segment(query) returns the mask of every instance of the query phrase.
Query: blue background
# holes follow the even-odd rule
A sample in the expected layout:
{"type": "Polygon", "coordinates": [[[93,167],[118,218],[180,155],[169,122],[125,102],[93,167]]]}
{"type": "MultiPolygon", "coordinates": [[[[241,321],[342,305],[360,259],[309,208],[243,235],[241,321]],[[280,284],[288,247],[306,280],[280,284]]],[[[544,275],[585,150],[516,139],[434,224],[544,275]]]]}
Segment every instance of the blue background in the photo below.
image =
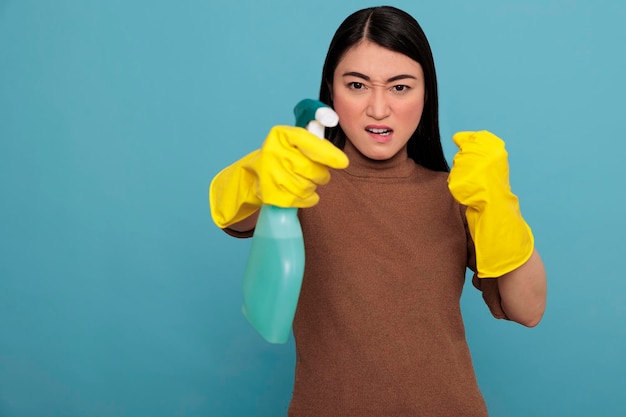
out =
{"type": "MultiPolygon", "coordinates": [[[[211,223],[206,193],[211,179],[222,167],[259,146],[272,124],[293,124],[292,107],[300,98],[317,96],[323,57],[334,30],[350,12],[376,3],[357,1],[160,1],[0,0],[0,417],[51,416],[284,416],[290,398],[294,358],[293,345],[268,345],[254,333],[241,314],[241,279],[249,242],[229,238],[211,223]]],[[[393,2],[419,19],[432,44],[439,76],[442,133],[447,158],[454,156],[451,134],[458,130],[489,129],[505,139],[510,155],[512,188],[520,198],[524,215],[532,227],[549,275],[549,299],[544,321],[534,330],[492,319],[478,292],[468,286],[462,300],[468,336],[480,384],[493,416],[626,416],[626,278],[624,274],[624,137],[626,3],[615,1],[500,0],[393,2]]]]}

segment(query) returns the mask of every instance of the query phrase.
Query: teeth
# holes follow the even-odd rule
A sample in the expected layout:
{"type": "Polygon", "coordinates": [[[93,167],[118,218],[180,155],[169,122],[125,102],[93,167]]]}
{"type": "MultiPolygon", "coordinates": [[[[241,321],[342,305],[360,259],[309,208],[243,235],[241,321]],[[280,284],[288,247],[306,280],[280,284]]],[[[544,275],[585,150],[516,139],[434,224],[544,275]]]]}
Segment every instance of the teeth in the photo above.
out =
{"type": "Polygon", "coordinates": [[[386,129],[368,129],[371,133],[383,135],[388,135],[392,132],[390,130],[386,129]]]}

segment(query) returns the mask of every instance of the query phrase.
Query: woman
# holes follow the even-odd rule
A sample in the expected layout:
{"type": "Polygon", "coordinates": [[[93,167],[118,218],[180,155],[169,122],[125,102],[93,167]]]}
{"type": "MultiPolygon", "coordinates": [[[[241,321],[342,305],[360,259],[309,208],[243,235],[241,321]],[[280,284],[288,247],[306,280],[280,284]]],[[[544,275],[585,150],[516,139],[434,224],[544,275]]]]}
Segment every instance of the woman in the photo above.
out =
{"type": "Polygon", "coordinates": [[[495,317],[504,318],[532,327],[540,321],[545,307],[546,285],[544,266],[534,247],[532,232],[520,214],[517,199],[508,188],[508,167],[503,141],[488,132],[460,132],[453,137],[459,148],[450,173],[442,151],[438,125],[436,76],[429,44],[418,23],[407,13],[392,7],[376,7],[358,11],[342,22],[331,43],[323,70],[320,98],[339,114],[339,126],[326,131],[334,146],[298,128],[274,127],[261,148],[217,174],[211,185],[210,199],[213,218],[217,225],[234,236],[251,236],[261,203],[306,208],[299,211],[307,256],[305,274],[293,328],[297,351],[294,389],[289,416],[487,416],[487,410],[475,379],[459,305],[467,267],[475,272],[473,281],[495,317]]]}

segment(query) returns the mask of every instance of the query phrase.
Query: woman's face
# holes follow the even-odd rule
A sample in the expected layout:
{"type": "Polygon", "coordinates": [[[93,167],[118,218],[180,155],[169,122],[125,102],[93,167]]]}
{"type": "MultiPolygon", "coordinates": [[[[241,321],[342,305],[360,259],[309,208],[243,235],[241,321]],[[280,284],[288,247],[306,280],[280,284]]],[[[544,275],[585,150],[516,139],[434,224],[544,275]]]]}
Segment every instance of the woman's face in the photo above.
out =
{"type": "Polygon", "coordinates": [[[332,94],[334,108],[339,117],[340,126],[350,141],[359,151],[370,159],[381,160],[389,159],[403,149],[419,124],[424,106],[425,91],[423,70],[420,64],[405,55],[390,50],[368,41],[363,41],[347,51],[334,71],[332,94]]]}

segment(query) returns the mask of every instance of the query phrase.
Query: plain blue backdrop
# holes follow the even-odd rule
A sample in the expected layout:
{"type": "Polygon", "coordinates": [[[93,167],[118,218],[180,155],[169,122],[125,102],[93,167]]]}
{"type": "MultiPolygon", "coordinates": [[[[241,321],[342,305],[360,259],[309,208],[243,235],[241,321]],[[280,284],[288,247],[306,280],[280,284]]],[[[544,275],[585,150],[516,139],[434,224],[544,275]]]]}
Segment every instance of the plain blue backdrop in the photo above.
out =
{"type": "MultiPolygon", "coordinates": [[[[211,223],[207,199],[209,181],[221,168],[259,146],[272,124],[293,124],[292,108],[301,98],[317,96],[324,54],[336,27],[351,12],[377,3],[329,0],[302,3],[289,0],[246,1],[0,0],[0,417],[107,417],[284,416],[291,393],[294,358],[293,343],[271,346],[254,333],[241,314],[241,279],[249,241],[228,238],[211,223]]],[[[549,299],[544,321],[534,330],[492,319],[478,292],[468,285],[462,300],[469,340],[479,381],[493,417],[626,416],[626,303],[624,194],[624,145],[626,4],[620,1],[511,0],[425,1],[406,0],[393,2],[418,18],[432,43],[439,77],[442,134],[447,158],[451,161],[455,150],[450,137],[457,130],[489,129],[503,138],[509,148],[512,186],[533,229],[549,275],[549,299]]]]}

